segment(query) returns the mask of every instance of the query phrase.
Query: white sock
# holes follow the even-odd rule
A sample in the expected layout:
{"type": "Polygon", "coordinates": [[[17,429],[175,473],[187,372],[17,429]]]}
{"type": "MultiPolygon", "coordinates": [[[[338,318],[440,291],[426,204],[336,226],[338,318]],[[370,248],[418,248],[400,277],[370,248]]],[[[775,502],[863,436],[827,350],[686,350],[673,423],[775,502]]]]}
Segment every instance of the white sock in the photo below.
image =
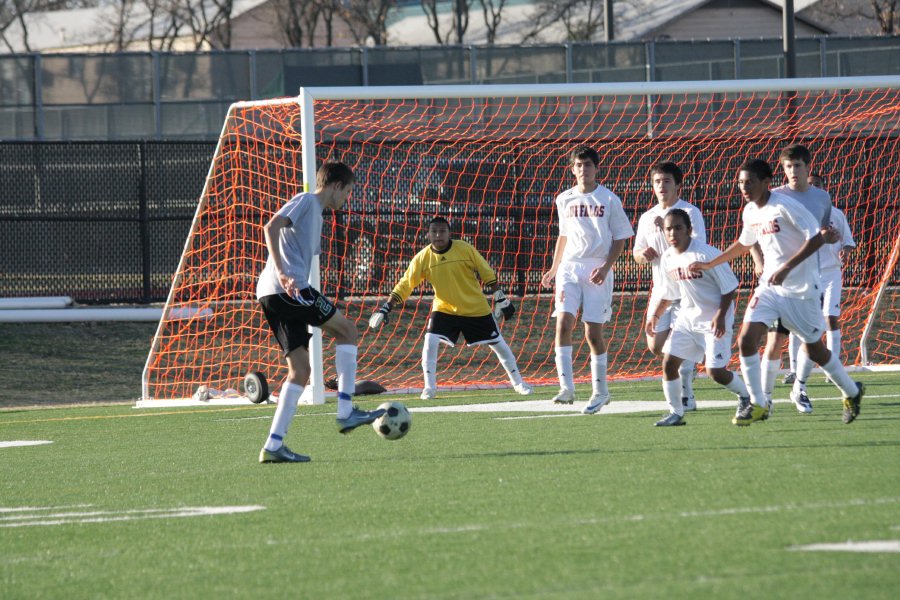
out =
{"type": "Polygon", "coordinates": [[[422,358],[422,366],[425,388],[429,389],[436,390],[436,375],[437,361],[440,342],[440,337],[435,334],[430,333],[426,333],[423,347],[422,358]]]}
{"type": "Polygon", "coordinates": [[[844,367],[838,359],[836,354],[832,353],[830,358],[825,365],[820,365],[824,371],[828,374],[831,380],[843,393],[847,397],[854,397],[858,392],[856,384],[850,377],[844,367]]]}
{"type": "Polygon", "coordinates": [[[283,445],[283,441],[286,436],[289,426],[296,412],[298,401],[304,389],[304,386],[285,381],[281,389],[276,410],[273,419],[268,439],[265,443],[265,449],[269,451],[275,451],[283,445]]]}
{"type": "Polygon", "coordinates": [[[335,360],[338,383],[337,418],[342,419],[349,417],[352,411],[352,398],[355,391],[355,382],[357,363],[357,346],[349,344],[338,344],[335,348],[335,360]]]}
{"type": "Polygon", "coordinates": [[[755,353],[753,355],[747,356],[740,355],[740,360],[742,376],[746,385],[752,403],[765,407],[767,404],[764,394],[761,376],[761,364],[760,356],[755,353]]]}
{"type": "Polygon", "coordinates": [[[682,382],[680,377],[674,380],[663,380],[662,385],[665,398],[669,406],[671,412],[683,416],[684,414],[684,407],[681,399],[682,387],[682,382]]]}
{"type": "Polygon", "coordinates": [[[761,378],[763,387],[763,391],[767,400],[771,400],[773,393],[776,379],[779,373],[781,365],[781,361],[780,358],[775,360],[768,360],[762,361],[761,368],[761,378]]]}
{"type": "Polygon", "coordinates": [[[796,379],[793,388],[795,392],[801,392],[806,393],[806,383],[814,367],[814,364],[806,351],[805,346],[802,346],[798,352],[796,379]]]}
{"type": "Polygon", "coordinates": [[[604,352],[603,354],[595,355],[591,354],[590,365],[592,377],[592,391],[593,395],[598,395],[602,397],[608,396],[609,392],[607,378],[608,358],[608,354],[604,352]]]}
{"type": "Polygon", "coordinates": [[[555,360],[561,389],[574,390],[574,380],[572,364],[572,346],[557,346],[555,360]]]}
{"type": "Polygon", "coordinates": [[[798,364],[798,353],[802,345],[802,340],[792,332],[789,337],[789,345],[788,343],[790,366],[790,372],[797,374],[798,364]]]}
{"type": "Polygon", "coordinates": [[[826,331],[826,344],[828,349],[837,356],[838,360],[841,360],[841,329],[836,329],[826,331]]]}
{"type": "Polygon", "coordinates": [[[508,376],[510,381],[513,386],[521,384],[523,381],[517,366],[515,357],[511,349],[505,340],[501,338],[499,342],[489,345],[489,348],[495,353],[508,376]]]}
{"type": "Polygon", "coordinates": [[[679,373],[682,384],[682,397],[691,398],[694,396],[693,383],[696,367],[696,363],[688,360],[683,360],[683,361],[679,368],[679,373]]]}
{"type": "Polygon", "coordinates": [[[727,389],[739,397],[745,397],[749,396],[749,394],[745,383],[741,377],[734,375],[729,383],[724,386],[727,389]]]}

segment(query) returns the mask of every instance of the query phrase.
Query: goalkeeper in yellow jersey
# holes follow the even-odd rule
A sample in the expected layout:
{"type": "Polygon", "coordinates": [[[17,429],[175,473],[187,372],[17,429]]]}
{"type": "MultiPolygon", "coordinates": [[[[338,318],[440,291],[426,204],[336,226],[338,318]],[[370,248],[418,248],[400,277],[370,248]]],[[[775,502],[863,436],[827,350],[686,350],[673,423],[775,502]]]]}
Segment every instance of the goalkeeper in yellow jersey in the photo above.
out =
{"type": "Polygon", "coordinates": [[[387,321],[388,315],[393,308],[402,304],[422,281],[428,281],[435,290],[434,302],[427,326],[422,356],[424,384],[421,400],[432,399],[436,394],[436,373],[439,342],[454,346],[461,332],[469,346],[487,344],[497,356],[517,393],[524,395],[531,394],[532,388],[524,382],[518,369],[514,355],[498,329],[497,319],[510,319],[516,310],[503,292],[498,289],[495,272],[479,252],[469,242],[451,239],[449,222],[444,217],[435,217],[429,222],[427,237],[430,244],[416,255],[386,301],[369,319],[369,327],[377,330],[387,321]],[[493,312],[484,293],[492,293],[494,302],[493,312]]]}

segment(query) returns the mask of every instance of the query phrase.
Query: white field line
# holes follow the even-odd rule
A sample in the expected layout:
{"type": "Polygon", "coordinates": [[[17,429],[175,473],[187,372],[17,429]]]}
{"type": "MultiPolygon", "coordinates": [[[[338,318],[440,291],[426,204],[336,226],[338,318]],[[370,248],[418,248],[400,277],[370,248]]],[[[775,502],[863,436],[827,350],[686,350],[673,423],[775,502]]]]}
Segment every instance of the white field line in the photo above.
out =
{"type": "MultiPolygon", "coordinates": [[[[528,400],[479,404],[448,405],[424,407],[407,406],[412,413],[474,412],[521,413],[537,413],[522,416],[496,417],[500,420],[576,416],[581,416],[581,404],[564,405],[554,404],[551,399],[545,400],[528,400]]],[[[600,414],[653,413],[669,411],[666,401],[613,401],[603,408],[600,414]]],[[[697,409],[736,408],[736,400],[697,400],[697,409]]],[[[226,418],[214,419],[218,421],[269,420],[273,417],[267,415],[260,416],[226,418]]],[[[864,399],[899,398],[900,394],[886,394],[884,395],[866,395],[864,399]]],[[[832,401],[840,401],[840,397],[813,398],[813,402],[832,401]]],[[[304,418],[318,416],[336,416],[334,412],[301,415],[304,418]]],[[[780,404],[791,404],[790,399],[775,399],[774,402],[780,404]]]]}
{"type": "Polygon", "coordinates": [[[831,551],[846,552],[869,553],[900,553],[900,540],[874,540],[872,541],[849,541],[841,543],[821,543],[798,546],[791,546],[787,550],[796,551],[831,551]]]}
{"type": "Polygon", "coordinates": [[[0,514],[7,513],[42,511],[60,510],[78,508],[89,508],[94,505],[88,504],[77,504],[73,505],[69,505],[46,507],[0,507],[0,514]]]}
{"type": "Polygon", "coordinates": [[[32,440],[30,441],[0,441],[0,448],[5,448],[20,447],[41,445],[52,444],[52,441],[42,440],[32,440]]]}
{"type": "Polygon", "coordinates": [[[203,506],[166,509],[106,510],[67,512],[44,514],[25,514],[10,516],[0,516],[0,528],[91,523],[100,523],[124,521],[209,516],[252,512],[266,509],[262,505],[246,505],[244,506],[227,506],[215,507],[203,506]]]}

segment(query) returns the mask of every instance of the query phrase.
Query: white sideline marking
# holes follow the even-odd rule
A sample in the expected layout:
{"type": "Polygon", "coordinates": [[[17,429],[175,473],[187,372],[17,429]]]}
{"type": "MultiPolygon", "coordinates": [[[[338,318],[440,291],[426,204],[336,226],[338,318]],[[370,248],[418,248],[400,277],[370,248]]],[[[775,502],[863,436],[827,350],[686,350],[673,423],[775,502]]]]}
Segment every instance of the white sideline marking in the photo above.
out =
{"type": "Polygon", "coordinates": [[[0,441],[0,448],[4,448],[19,447],[52,444],[52,441],[40,440],[35,440],[31,441],[0,441]]]}
{"type": "Polygon", "coordinates": [[[796,551],[827,551],[846,552],[869,553],[900,553],[900,540],[879,540],[877,541],[850,541],[842,543],[822,543],[799,546],[791,546],[787,550],[796,551]]]}
{"type": "MultiPolygon", "coordinates": [[[[136,520],[176,518],[245,513],[264,510],[265,506],[255,505],[231,506],[212,507],[208,506],[184,507],[169,509],[102,510],[70,512],[60,512],[45,514],[19,514],[7,516],[0,516],[0,528],[91,523],[99,523],[136,520]]],[[[28,507],[2,509],[7,512],[22,512],[52,510],[65,507],[32,508],[28,507]]]]}

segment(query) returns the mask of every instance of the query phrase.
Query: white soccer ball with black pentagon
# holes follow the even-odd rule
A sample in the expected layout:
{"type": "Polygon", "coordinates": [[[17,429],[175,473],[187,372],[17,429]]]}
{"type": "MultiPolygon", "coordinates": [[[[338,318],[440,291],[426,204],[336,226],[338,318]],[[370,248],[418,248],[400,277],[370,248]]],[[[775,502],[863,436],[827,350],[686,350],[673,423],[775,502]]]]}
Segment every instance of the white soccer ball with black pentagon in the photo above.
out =
{"type": "Polygon", "coordinates": [[[378,408],[386,410],[384,414],[373,422],[372,425],[375,430],[382,438],[390,440],[396,440],[402,438],[408,433],[411,426],[411,415],[407,408],[402,403],[394,401],[382,403],[378,408]]]}

